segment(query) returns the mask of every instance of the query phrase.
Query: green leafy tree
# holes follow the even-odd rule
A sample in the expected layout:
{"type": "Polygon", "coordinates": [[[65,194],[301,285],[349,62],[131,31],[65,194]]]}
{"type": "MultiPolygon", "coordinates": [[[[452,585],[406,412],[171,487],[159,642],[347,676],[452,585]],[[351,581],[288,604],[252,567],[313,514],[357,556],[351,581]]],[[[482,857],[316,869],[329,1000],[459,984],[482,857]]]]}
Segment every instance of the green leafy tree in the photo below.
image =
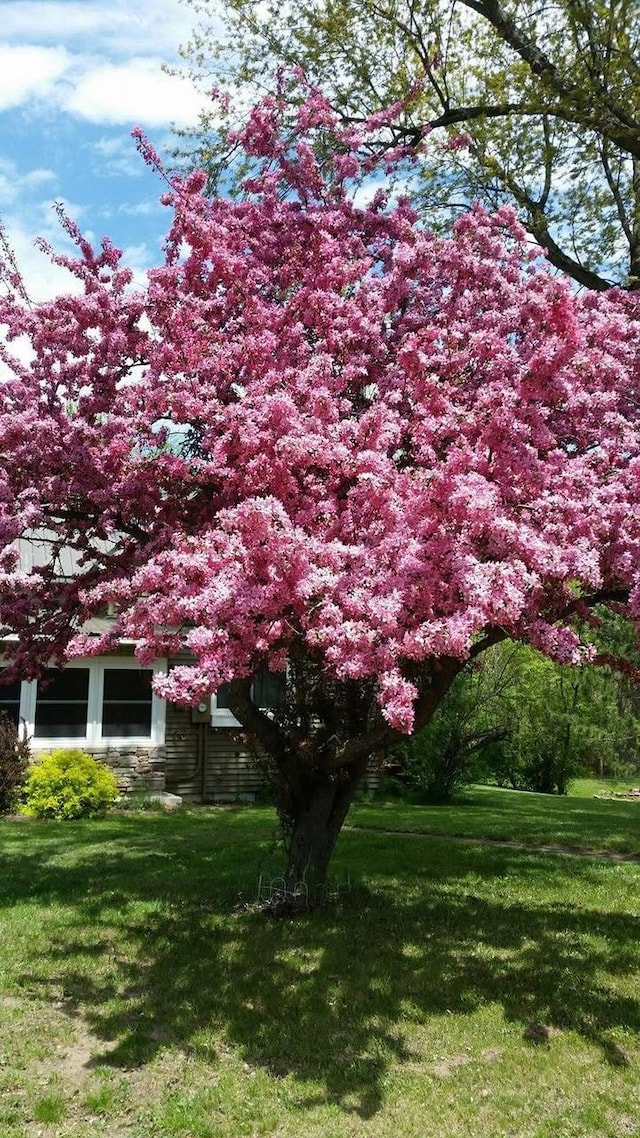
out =
{"type": "MultiPolygon", "coordinates": [[[[640,6],[636,0],[559,0],[553,5],[524,0],[308,0],[284,2],[257,0],[190,0],[201,18],[200,28],[183,52],[189,71],[201,80],[205,74],[231,89],[260,88],[278,63],[302,65],[309,79],[320,83],[344,118],[355,122],[400,99],[405,103],[405,116],[390,129],[396,141],[414,144],[431,130],[422,171],[423,197],[430,224],[449,224],[452,215],[477,196],[493,207],[507,201],[516,203],[522,219],[555,266],[589,288],[604,289],[615,283],[628,288],[640,288],[640,6]],[[460,147],[461,132],[468,132],[467,142],[460,147]]],[[[181,143],[182,150],[215,170],[220,158],[217,110],[181,143]]]]}
{"type": "MultiPolygon", "coordinates": [[[[582,773],[605,775],[631,775],[637,773],[640,726],[637,685],[630,677],[606,667],[571,667],[558,665],[528,647],[507,642],[495,646],[460,675],[429,725],[395,751],[406,781],[431,801],[449,801],[461,786],[471,781],[495,780],[504,785],[546,793],[566,793],[569,780],[582,773]]],[[[613,619],[599,636],[612,648],[617,635],[620,649],[628,639],[629,624],[613,619]]]]}
{"type": "Polygon", "coordinates": [[[429,802],[449,802],[461,786],[471,781],[482,780],[492,768],[511,730],[509,692],[518,685],[521,650],[515,644],[504,643],[487,652],[457,678],[444,701],[429,724],[395,749],[394,758],[402,770],[402,778],[429,802]]]}
{"type": "Polygon", "coordinates": [[[619,717],[617,699],[617,678],[607,669],[565,667],[552,664],[537,653],[523,647],[521,654],[519,682],[509,693],[511,729],[499,756],[496,772],[515,787],[546,793],[566,793],[569,780],[579,774],[609,767],[631,735],[637,735],[634,722],[619,717]]]}

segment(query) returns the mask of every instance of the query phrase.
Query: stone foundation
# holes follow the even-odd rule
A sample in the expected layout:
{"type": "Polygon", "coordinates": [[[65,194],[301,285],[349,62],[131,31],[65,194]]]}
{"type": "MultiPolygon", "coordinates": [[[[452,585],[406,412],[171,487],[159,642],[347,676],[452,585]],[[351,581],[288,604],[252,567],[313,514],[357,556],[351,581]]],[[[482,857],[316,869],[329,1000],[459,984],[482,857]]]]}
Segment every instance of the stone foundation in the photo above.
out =
{"type": "Polygon", "coordinates": [[[93,755],[112,769],[116,777],[120,792],[124,794],[147,791],[156,792],[165,790],[165,750],[164,746],[154,747],[134,746],[128,747],[122,746],[101,751],[91,750],[93,755]]]}
{"type": "Polygon", "coordinates": [[[157,792],[165,790],[165,746],[152,747],[137,745],[102,748],[98,748],[78,743],[78,749],[93,756],[97,760],[106,764],[115,774],[121,795],[133,792],[157,792]]]}

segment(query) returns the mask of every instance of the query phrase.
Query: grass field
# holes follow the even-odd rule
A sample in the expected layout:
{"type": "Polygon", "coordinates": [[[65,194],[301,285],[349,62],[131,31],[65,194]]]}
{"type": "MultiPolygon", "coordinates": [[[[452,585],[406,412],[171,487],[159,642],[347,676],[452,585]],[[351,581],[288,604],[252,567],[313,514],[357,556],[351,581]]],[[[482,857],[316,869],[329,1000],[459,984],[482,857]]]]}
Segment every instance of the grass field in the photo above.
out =
{"type": "Polygon", "coordinates": [[[627,791],[636,783],[628,780],[624,781],[609,779],[600,779],[593,777],[581,778],[571,780],[568,789],[568,793],[569,797],[584,797],[589,798],[593,797],[597,794],[610,793],[618,791],[627,791]]]}
{"type": "MultiPolygon", "coordinates": [[[[362,1135],[380,1138],[612,1138],[640,1132],[640,950],[637,913],[640,867],[398,834],[351,832],[342,835],[333,871],[338,879],[350,875],[353,889],[344,903],[295,920],[269,921],[252,907],[260,871],[274,872],[273,814],[267,809],[211,810],[172,815],[132,815],[91,823],[0,823],[0,1135],[7,1138],[229,1138],[234,1135],[327,1138],[362,1135]]],[[[627,803],[590,803],[579,824],[567,799],[567,819],[555,813],[553,825],[578,834],[583,845],[607,844],[607,826],[620,836],[631,817],[627,803]]],[[[490,830],[500,803],[481,797],[449,812],[451,832],[468,828],[467,818],[484,809],[490,830]]],[[[406,825],[405,807],[380,808],[386,828],[406,825]]],[[[534,833],[542,833],[541,806],[526,794],[534,833]]],[[[355,816],[374,821],[376,808],[360,807],[355,816]]],[[[525,806],[512,831],[527,832],[525,806]]]]}
{"type": "Polygon", "coordinates": [[[640,801],[595,799],[593,794],[608,784],[594,780],[581,780],[572,787],[573,792],[567,798],[499,789],[494,787],[473,787],[464,792],[453,807],[420,806],[395,802],[356,806],[349,819],[350,825],[370,829],[400,829],[453,836],[514,840],[535,845],[554,844],[625,853],[640,854],[640,801]]]}

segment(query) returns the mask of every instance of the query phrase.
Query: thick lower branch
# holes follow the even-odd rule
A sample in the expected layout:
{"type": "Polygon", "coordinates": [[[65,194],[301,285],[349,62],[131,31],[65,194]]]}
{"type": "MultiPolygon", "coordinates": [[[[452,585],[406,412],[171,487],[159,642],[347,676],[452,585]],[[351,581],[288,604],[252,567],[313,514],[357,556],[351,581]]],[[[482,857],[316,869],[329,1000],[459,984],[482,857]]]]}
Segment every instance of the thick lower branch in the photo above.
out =
{"type": "Polygon", "coordinates": [[[252,678],[235,679],[228,685],[228,700],[230,710],[246,730],[252,734],[279,765],[285,764],[289,756],[289,741],[274,719],[256,706],[251,697],[252,678]]]}

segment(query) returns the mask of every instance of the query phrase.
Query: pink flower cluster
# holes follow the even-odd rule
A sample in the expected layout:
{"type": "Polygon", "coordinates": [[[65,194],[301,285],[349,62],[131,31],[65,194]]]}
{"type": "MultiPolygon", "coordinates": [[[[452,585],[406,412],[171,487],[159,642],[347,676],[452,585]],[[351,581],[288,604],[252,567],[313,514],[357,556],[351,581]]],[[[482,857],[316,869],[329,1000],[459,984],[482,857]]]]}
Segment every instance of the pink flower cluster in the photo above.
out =
{"type": "Polygon", "coordinates": [[[135,638],[143,661],[187,647],[195,659],[158,682],[161,695],[187,704],[261,664],[280,669],[293,645],[321,662],[336,680],[375,680],[383,715],[397,730],[411,730],[418,677],[441,657],[467,658],[478,638],[495,629],[529,641],[559,660],[580,660],[584,652],[570,626],[577,598],[633,595],[634,614],[640,610],[639,312],[636,298],[617,292],[579,295],[535,260],[511,211],[473,208],[446,239],[427,232],[405,200],[387,206],[384,194],[362,209],[347,185],[388,154],[363,160],[358,137],[340,131],[320,93],[312,92],[292,136],[283,129],[281,101],[272,96],[255,109],[238,141],[255,162],[244,198],[207,200],[200,175],[174,180],[166,200],[174,212],[164,259],[138,291],[108,241],[95,253],[77,233],[79,255],[65,262],[82,284],[84,293],[29,307],[18,289],[0,302],[4,361],[12,373],[0,383],[0,618],[4,632],[18,632],[20,665],[33,670],[42,659],[91,650],[77,628],[108,601],[118,602],[120,617],[99,650],[123,635],[135,638]],[[25,576],[11,557],[17,537],[42,526],[78,555],[77,577],[62,581],[54,564],[25,576]],[[34,350],[30,363],[17,362],[10,345],[25,336],[34,350]]]}

